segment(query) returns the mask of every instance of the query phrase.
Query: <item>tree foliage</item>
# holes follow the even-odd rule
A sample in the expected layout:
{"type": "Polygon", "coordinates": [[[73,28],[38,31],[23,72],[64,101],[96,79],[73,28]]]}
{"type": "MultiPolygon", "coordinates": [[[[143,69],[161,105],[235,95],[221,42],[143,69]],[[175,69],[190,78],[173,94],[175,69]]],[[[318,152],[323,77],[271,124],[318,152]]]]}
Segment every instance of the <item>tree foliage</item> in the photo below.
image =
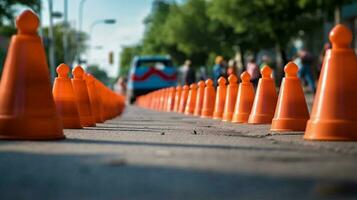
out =
{"type": "Polygon", "coordinates": [[[5,21],[10,22],[8,23],[14,24],[14,15],[16,11],[15,6],[20,5],[26,6],[32,9],[36,12],[40,11],[41,5],[41,0],[1,0],[0,5],[0,26],[3,26],[5,21]]]}
{"type": "MultiPolygon", "coordinates": [[[[77,34],[78,32],[73,28],[68,26],[66,29],[62,23],[58,23],[53,26],[54,37],[55,43],[55,49],[56,65],[60,65],[59,64],[64,62],[64,57],[63,38],[63,34],[66,33],[68,37],[68,47],[67,51],[68,59],[67,63],[71,65],[74,61],[75,58],[77,45],[78,45],[78,50],[80,53],[84,53],[85,49],[87,48],[85,44],[85,43],[88,38],[88,36],[84,33],[80,33],[80,39],[78,42],[77,34]]],[[[48,26],[43,29],[45,41],[45,46],[48,53],[48,46],[49,40],[47,36],[48,36],[48,26]]]]}
{"type": "Polygon", "coordinates": [[[138,54],[169,54],[177,64],[188,58],[192,60],[195,65],[208,65],[216,55],[233,56],[235,50],[238,47],[244,51],[256,52],[265,48],[276,48],[281,49],[283,56],[285,50],[293,38],[296,38],[301,32],[310,33],[322,28],[324,19],[333,19],[334,10],[342,5],[351,2],[351,0],[251,0],[187,0],[180,3],[168,0],[156,0],[153,5],[153,9],[145,21],[146,29],[143,40],[137,47],[125,47],[121,57],[127,63],[130,58],[138,54]]]}

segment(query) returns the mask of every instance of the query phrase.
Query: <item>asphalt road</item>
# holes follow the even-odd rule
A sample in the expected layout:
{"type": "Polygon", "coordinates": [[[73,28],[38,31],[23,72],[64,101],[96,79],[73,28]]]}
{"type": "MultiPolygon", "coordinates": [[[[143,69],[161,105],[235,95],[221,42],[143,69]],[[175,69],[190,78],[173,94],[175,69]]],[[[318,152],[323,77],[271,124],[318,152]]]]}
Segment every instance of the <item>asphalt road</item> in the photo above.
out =
{"type": "Polygon", "coordinates": [[[0,141],[0,199],[203,199],[357,199],[357,142],[316,142],[304,141],[301,133],[278,134],[270,133],[267,125],[247,125],[226,123],[173,113],[163,113],[130,106],[122,116],[91,128],[79,130],[65,130],[67,140],[47,142],[28,142],[0,141]]]}

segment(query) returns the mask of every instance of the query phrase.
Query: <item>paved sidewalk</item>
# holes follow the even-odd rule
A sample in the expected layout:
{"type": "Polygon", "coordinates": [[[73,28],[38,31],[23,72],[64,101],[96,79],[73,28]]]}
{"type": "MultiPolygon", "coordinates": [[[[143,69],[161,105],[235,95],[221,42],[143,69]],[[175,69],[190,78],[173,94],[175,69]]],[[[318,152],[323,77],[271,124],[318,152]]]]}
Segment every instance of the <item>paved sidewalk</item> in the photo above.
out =
{"type": "Polygon", "coordinates": [[[357,142],[309,142],[302,139],[302,133],[274,134],[269,132],[269,126],[233,124],[187,116],[175,113],[164,113],[147,110],[129,105],[122,117],[111,120],[92,128],[86,128],[82,130],[65,130],[66,140],[51,142],[26,142],[0,141],[0,199],[173,199],[357,199],[357,142]]]}

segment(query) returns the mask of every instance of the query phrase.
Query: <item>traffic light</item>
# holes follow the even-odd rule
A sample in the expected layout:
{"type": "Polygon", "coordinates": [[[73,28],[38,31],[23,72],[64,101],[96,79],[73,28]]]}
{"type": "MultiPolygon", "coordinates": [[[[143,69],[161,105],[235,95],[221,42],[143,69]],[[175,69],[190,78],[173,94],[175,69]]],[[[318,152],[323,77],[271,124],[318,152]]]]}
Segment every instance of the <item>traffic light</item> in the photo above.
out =
{"type": "Polygon", "coordinates": [[[109,64],[111,64],[111,66],[114,62],[114,56],[113,51],[110,51],[109,54],[109,64]]]}

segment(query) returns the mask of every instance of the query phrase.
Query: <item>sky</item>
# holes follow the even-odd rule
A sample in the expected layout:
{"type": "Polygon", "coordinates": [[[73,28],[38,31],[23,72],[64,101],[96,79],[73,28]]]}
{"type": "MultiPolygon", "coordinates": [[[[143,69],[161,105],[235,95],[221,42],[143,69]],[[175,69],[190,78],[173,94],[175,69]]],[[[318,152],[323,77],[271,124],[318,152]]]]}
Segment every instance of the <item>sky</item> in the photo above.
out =
{"type": "MultiPolygon", "coordinates": [[[[144,32],[144,28],[143,19],[149,14],[153,0],[85,0],[83,10],[83,23],[82,30],[88,33],[93,22],[103,19],[116,19],[116,24],[112,25],[104,24],[99,24],[94,27],[89,41],[88,41],[91,46],[104,46],[100,49],[92,48],[86,52],[91,55],[87,63],[98,64],[102,69],[106,70],[109,76],[113,77],[117,76],[119,68],[119,56],[122,46],[136,44],[141,40],[144,32]],[[108,55],[110,51],[114,51],[114,64],[110,65],[108,62],[108,55]]],[[[80,0],[68,0],[68,20],[72,27],[78,27],[78,13],[80,0]]],[[[49,17],[48,0],[42,0],[42,5],[41,22],[42,26],[48,26],[49,22],[49,17]]],[[[53,0],[53,10],[63,13],[64,7],[64,0],[53,0]]],[[[54,20],[54,22],[61,20],[64,18],[54,20]]]]}

